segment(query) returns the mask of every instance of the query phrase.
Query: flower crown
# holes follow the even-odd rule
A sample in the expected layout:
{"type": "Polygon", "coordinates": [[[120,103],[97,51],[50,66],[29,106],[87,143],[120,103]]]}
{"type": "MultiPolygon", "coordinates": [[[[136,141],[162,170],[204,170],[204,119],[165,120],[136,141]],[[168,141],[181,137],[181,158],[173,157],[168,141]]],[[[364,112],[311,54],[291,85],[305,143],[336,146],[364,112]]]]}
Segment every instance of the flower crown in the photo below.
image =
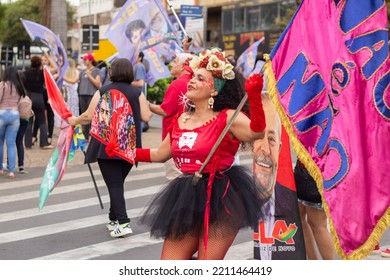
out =
{"type": "Polygon", "coordinates": [[[233,70],[233,65],[226,59],[225,54],[218,48],[214,48],[210,49],[206,49],[202,51],[199,55],[194,57],[190,62],[190,67],[194,70],[201,68],[205,68],[210,71],[211,71],[214,78],[224,79],[231,80],[235,78],[235,74],[233,70]]]}

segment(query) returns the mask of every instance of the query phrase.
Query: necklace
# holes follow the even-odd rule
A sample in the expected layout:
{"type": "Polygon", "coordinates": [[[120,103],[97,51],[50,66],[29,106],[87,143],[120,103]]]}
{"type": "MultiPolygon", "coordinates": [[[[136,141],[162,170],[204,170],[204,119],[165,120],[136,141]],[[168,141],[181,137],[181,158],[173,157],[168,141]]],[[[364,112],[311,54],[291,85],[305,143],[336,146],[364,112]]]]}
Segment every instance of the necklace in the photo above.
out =
{"type": "Polygon", "coordinates": [[[183,123],[186,123],[187,120],[190,119],[190,114],[186,113],[187,114],[183,116],[183,123]]]}

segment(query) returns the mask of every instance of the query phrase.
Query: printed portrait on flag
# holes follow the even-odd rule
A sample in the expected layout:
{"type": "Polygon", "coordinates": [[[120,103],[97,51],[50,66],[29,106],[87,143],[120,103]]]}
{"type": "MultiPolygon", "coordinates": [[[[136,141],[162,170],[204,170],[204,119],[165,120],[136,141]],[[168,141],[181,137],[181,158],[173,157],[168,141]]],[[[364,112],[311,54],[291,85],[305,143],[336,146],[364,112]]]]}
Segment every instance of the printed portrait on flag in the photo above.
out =
{"type": "Polygon", "coordinates": [[[109,26],[105,34],[110,41],[114,44],[122,58],[127,58],[134,64],[138,56],[139,52],[163,42],[177,39],[176,35],[169,20],[165,10],[159,1],[149,0],[131,0],[126,2],[109,26]]]}
{"type": "Polygon", "coordinates": [[[263,43],[265,38],[264,36],[257,41],[249,46],[240,56],[237,60],[236,67],[237,70],[247,79],[254,70],[255,69],[258,55],[258,51],[259,45],[263,43]]]}
{"type": "Polygon", "coordinates": [[[254,258],[264,260],[284,260],[293,259],[298,260],[306,259],[306,254],[296,192],[292,168],[290,146],[287,135],[283,132],[280,118],[268,94],[263,92],[262,98],[266,121],[265,138],[257,140],[253,142],[253,174],[257,185],[261,191],[264,204],[262,208],[261,219],[259,222],[258,230],[254,232],[254,258]]]}
{"type": "Polygon", "coordinates": [[[390,224],[390,173],[386,170],[390,163],[389,137],[390,133],[390,65],[388,45],[388,24],[386,4],[384,0],[326,1],[303,1],[272,51],[266,64],[269,92],[288,133],[297,156],[315,180],[322,197],[336,251],[343,259],[362,259],[372,251],[390,224]]]}
{"type": "Polygon", "coordinates": [[[39,42],[45,45],[49,48],[50,52],[49,54],[51,58],[56,65],[58,73],[58,77],[56,81],[58,87],[61,88],[63,81],[63,77],[69,65],[65,49],[59,37],[51,30],[46,27],[34,22],[26,20],[22,20],[22,22],[31,39],[34,41],[39,42]]]}
{"type": "Polygon", "coordinates": [[[109,146],[113,156],[117,156],[134,164],[136,141],[136,127],[131,106],[124,94],[117,90],[113,89],[102,94],[94,113],[91,124],[91,130],[90,135],[105,145],[109,146]]]}

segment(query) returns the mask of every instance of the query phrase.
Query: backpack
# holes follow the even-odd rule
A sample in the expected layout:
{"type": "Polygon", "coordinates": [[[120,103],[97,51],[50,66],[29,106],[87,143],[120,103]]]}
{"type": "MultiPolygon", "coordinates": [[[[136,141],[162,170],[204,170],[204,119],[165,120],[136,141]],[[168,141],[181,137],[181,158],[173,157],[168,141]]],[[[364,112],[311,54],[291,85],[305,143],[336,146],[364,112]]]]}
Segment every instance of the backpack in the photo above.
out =
{"type": "Polygon", "coordinates": [[[25,97],[21,97],[18,103],[18,108],[19,114],[21,119],[29,119],[32,115],[32,102],[30,98],[26,95],[25,97]]]}

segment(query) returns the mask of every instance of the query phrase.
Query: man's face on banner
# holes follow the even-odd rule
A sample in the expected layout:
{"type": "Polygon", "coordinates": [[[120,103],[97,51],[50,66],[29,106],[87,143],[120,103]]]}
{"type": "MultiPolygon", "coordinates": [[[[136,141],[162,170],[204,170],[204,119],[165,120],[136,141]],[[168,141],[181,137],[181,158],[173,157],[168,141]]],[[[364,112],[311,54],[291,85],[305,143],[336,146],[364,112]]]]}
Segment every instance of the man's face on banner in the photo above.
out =
{"type": "Polygon", "coordinates": [[[272,102],[267,98],[263,98],[263,104],[266,120],[265,138],[254,141],[253,146],[253,172],[256,182],[262,189],[264,196],[263,198],[271,197],[276,181],[279,154],[281,149],[281,124],[280,119],[272,102]]]}
{"type": "MultiPolygon", "coordinates": [[[[164,35],[163,33],[167,32],[167,24],[165,19],[163,15],[157,6],[152,6],[149,11],[150,23],[150,29],[155,32],[159,34],[158,35],[164,35]]],[[[152,36],[156,35],[158,34],[153,34],[152,32],[152,36]]]]}
{"type": "Polygon", "coordinates": [[[111,113],[110,106],[106,99],[103,99],[101,103],[99,118],[99,122],[104,122],[108,127],[110,123],[111,113]]]}

